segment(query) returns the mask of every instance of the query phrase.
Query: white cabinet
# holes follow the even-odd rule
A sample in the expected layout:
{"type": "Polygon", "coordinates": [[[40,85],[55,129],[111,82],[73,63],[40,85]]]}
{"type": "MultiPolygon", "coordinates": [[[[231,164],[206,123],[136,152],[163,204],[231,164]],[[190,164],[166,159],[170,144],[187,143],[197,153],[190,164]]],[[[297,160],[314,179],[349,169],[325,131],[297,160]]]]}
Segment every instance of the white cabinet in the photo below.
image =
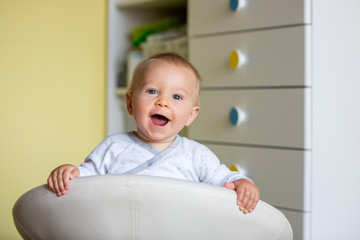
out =
{"type": "Polygon", "coordinates": [[[117,79],[125,63],[127,52],[130,48],[129,33],[130,29],[150,21],[174,14],[188,15],[189,57],[203,78],[200,114],[189,129],[189,137],[204,143],[215,152],[223,163],[235,166],[255,181],[260,189],[262,199],[279,208],[291,222],[294,232],[294,239],[360,239],[360,230],[357,217],[360,212],[360,149],[360,117],[360,32],[358,28],[360,21],[360,1],[352,0],[190,0],[109,0],[108,7],[108,104],[107,120],[108,134],[130,129],[124,103],[115,93],[117,79]],[[229,120],[229,116],[233,109],[240,120],[233,126],[229,120]],[[237,12],[230,11],[229,2],[240,4],[237,12]],[[238,61],[239,67],[229,67],[229,56],[234,53],[231,63],[238,61]]]}
{"type": "Polygon", "coordinates": [[[360,190],[359,183],[360,155],[358,150],[360,143],[356,136],[360,133],[360,114],[355,102],[359,103],[360,79],[360,34],[355,29],[360,21],[360,17],[356,12],[360,10],[360,1],[276,0],[192,0],[188,2],[189,53],[190,59],[202,77],[201,108],[199,116],[190,127],[188,133],[190,138],[202,142],[212,149],[223,163],[236,168],[254,180],[260,190],[261,198],[280,209],[287,217],[292,225],[295,239],[360,239],[360,231],[356,224],[359,211],[360,190]],[[240,7],[235,11],[231,10],[236,4],[240,7]]]}

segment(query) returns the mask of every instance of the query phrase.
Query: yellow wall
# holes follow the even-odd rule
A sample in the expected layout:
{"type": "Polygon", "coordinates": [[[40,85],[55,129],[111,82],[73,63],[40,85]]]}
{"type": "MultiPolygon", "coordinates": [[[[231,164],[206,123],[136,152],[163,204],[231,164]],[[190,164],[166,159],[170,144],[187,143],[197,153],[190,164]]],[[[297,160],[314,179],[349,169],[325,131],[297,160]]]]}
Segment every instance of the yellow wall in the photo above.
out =
{"type": "Polygon", "coordinates": [[[1,163],[0,184],[0,239],[21,239],[14,227],[11,213],[12,207],[18,197],[31,188],[45,183],[50,170],[62,163],[79,164],[105,136],[105,88],[106,0],[0,0],[0,159],[1,163]]]}

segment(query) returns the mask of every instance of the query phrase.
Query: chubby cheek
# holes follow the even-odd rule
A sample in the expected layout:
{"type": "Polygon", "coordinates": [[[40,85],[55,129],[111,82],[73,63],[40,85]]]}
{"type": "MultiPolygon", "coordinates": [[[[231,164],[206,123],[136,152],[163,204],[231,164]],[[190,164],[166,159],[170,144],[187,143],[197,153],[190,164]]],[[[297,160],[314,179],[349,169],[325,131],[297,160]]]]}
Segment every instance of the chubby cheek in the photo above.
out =
{"type": "Polygon", "coordinates": [[[184,109],[180,109],[177,111],[179,114],[177,116],[184,126],[187,124],[189,118],[190,118],[192,111],[191,111],[187,108],[182,108],[184,109]]]}
{"type": "Polygon", "coordinates": [[[132,114],[137,124],[144,121],[146,116],[147,116],[146,104],[143,101],[141,104],[141,101],[137,101],[135,102],[134,102],[132,114]]]}
{"type": "Polygon", "coordinates": [[[133,112],[133,116],[135,120],[135,121],[144,120],[145,116],[144,109],[143,110],[140,106],[139,108],[134,108],[133,112]]]}

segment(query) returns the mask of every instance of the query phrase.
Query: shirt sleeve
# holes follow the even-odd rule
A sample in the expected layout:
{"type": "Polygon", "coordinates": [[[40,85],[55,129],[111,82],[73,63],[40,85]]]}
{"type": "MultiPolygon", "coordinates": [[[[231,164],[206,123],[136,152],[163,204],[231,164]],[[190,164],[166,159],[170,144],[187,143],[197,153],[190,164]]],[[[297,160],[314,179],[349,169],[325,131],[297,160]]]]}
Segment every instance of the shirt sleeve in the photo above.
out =
{"type": "MultiPolygon", "coordinates": [[[[115,158],[119,151],[121,151],[121,146],[123,146],[122,141],[123,136],[119,135],[114,135],[109,137],[108,137],[103,141],[86,157],[85,162],[81,164],[78,168],[80,173],[79,177],[98,175],[103,175],[108,174],[109,165],[110,165],[113,158],[115,158]]],[[[128,145],[128,142],[124,144],[128,145]]]]}
{"type": "Polygon", "coordinates": [[[220,164],[220,162],[216,155],[209,149],[203,145],[199,145],[201,146],[196,152],[198,156],[194,157],[199,161],[196,161],[195,167],[197,172],[198,172],[199,180],[202,182],[214,185],[223,187],[226,182],[232,182],[239,179],[247,178],[238,172],[233,172],[227,167],[223,164],[220,164]]]}
{"type": "Polygon", "coordinates": [[[81,164],[78,168],[80,173],[79,177],[98,175],[101,175],[106,174],[106,160],[108,153],[107,155],[108,150],[111,145],[107,139],[106,139],[101,143],[86,157],[85,162],[81,164]]]}

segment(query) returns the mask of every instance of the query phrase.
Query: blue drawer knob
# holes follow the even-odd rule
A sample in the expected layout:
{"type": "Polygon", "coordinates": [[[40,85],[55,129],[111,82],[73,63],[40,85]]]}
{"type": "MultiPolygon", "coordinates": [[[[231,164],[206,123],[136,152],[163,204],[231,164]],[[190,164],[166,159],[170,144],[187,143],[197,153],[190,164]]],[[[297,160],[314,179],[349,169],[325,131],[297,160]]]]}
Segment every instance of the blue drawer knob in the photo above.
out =
{"type": "Polygon", "coordinates": [[[230,0],[229,2],[229,6],[231,10],[235,12],[240,10],[241,9],[245,6],[245,0],[230,0]]]}
{"type": "Polygon", "coordinates": [[[242,123],[246,120],[246,115],[243,110],[242,110],[238,107],[234,107],[230,110],[229,117],[230,123],[234,126],[236,126],[242,123]]]}

